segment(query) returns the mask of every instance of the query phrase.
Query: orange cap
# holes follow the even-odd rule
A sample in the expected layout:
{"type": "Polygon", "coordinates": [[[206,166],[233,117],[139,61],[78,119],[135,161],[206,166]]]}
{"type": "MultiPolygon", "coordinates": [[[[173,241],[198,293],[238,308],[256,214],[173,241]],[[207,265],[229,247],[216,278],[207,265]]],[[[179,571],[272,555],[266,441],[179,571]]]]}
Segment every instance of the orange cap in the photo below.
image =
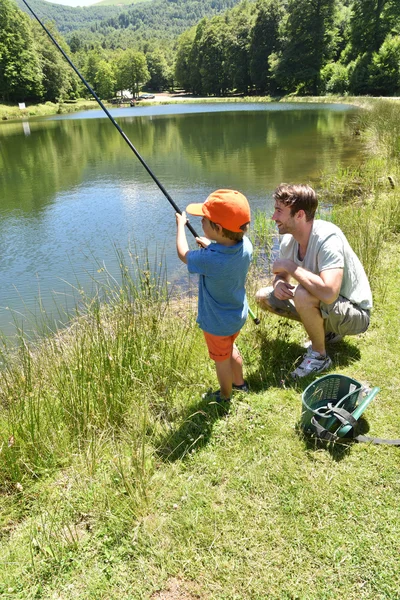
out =
{"type": "Polygon", "coordinates": [[[199,203],[189,204],[186,209],[187,213],[197,216],[204,216],[211,221],[220,225],[226,230],[234,232],[242,232],[241,227],[251,221],[249,202],[246,197],[238,191],[227,189],[219,189],[209,195],[204,203],[199,203]]]}

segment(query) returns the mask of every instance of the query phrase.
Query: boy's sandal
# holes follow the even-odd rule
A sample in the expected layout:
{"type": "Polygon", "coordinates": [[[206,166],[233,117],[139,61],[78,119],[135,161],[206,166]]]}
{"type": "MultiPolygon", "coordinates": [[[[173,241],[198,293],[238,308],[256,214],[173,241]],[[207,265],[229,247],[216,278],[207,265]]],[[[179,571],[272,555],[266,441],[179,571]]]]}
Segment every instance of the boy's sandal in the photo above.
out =
{"type": "Polygon", "coordinates": [[[220,390],[212,391],[210,390],[201,396],[203,397],[201,398],[213,401],[219,403],[225,403],[230,402],[231,398],[226,398],[222,396],[220,390]]]}

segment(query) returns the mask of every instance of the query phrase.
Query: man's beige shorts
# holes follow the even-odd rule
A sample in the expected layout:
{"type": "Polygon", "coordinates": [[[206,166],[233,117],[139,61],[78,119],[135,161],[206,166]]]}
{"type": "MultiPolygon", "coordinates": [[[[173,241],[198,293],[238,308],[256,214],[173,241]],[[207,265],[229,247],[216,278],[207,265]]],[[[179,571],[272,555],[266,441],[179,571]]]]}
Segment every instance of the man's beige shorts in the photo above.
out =
{"type": "MultiPolygon", "coordinates": [[[[342,335],[356,335],[366,331],[370,322],[370,312],[355,305],[341,295],[333,304],[320,303],[321,314],[324,320],[326,333],[333,332],[342,335]]],[[[266,305],[270,305],[272,311],[278,315],[288,316],[288,312],[294,319],[301,320],[292,300],[284,301],[277,299],[274,295],[272,286],[258,290],[256,297],[257,301],[261,307],[267,309],[266,305]]]]}

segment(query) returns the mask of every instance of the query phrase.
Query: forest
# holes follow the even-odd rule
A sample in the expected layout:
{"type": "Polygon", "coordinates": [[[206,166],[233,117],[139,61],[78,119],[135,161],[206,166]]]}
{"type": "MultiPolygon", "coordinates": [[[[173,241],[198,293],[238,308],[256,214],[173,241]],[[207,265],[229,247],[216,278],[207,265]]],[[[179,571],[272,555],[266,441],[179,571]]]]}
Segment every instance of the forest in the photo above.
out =
{"type": "MultiPolygon", "coordinates": [[[[52,33],[102,99],[111,99],[118,90],[130,90],[135,94],[144,86],[153,90],[171,89],[178,86],[196,95],[256,94],[277,97],[290,94],[307,95],[346,94],[357,95],[395,96],[400,94],[400,2],[396,0],[244,0],[237,5],[231,0],[198,2],[190,0],[157,0],[127,7],[96,7],[75,9],[57,6],[57,19],[54,5],[32,0],[32,7],[48,25],[52,33]],[[44,16],[41,11],[43,5],[49,8],[44,16]]],[[[14,0],[0,0],[0,100],[4,102],[21,102],[61,101],[85,95],[81,83],[36,21],[19,8],[14,0]]]]}

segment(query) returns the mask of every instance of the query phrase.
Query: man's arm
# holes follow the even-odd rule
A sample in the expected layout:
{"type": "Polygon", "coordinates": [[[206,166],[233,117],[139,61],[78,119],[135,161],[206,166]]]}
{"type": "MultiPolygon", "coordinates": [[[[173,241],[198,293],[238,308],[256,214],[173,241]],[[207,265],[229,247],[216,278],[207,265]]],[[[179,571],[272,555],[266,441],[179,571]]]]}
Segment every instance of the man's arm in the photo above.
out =
{"type": "Polygon", "coordinates": [[[335,301],[339,295],[343,276],[343,269],[339,268],[327,269],[321,272],[317,275],[297,265],[294,261],[287,259],[277,259],[273,265],[273,272],[277,276],[282,276],[286,278],[292,277],[312,295],[324,303],[329,304],[335,301]]]}

